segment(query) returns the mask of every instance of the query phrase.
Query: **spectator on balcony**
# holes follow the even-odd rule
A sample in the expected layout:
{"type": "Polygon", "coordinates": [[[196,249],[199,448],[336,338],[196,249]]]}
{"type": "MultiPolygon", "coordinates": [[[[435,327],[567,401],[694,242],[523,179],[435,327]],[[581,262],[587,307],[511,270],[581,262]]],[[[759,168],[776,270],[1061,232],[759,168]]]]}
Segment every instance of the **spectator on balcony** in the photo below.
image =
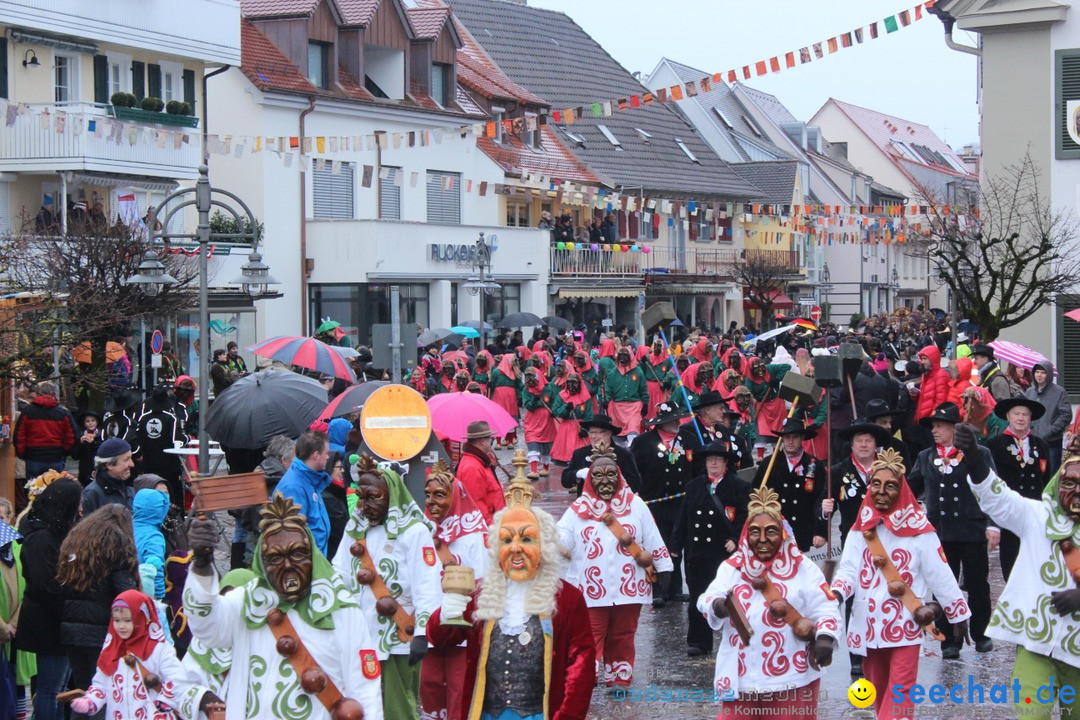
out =
{"type": "Polygon", "coordinates": [[[54,212],[54,199],[50,196],[45,196],[42,201],[42,205],[34,220],[35,233],[39,235],[48,235],[57,233],[59,223],[59,218],[54,212]]]}
{"type": "Polygon", "coordinates": [[[563,214],[559,219],[554,230],[554,240],[556,243],[561,242],[574,242],[575,237],[572,217],[568,214],[563,214]]]}
{"type": "Polygon", "coordinates": [[[608,213],[600,227],[600,231],[603,238],[604,243],[614,244],[618,242],[618,227],[614,213],[608,213]]]}
{"type": "Polygon", "coordinates": [[[601,222],[594,217],[589,226],[590,243],[600,244],[604,243],[604,237],[601,228],[601,222]]]}
{"type": "Polygon", "coordinates": [[[541,219],[538,225],[538,228],[544,230],[553,231],[556,225],[554,218],[550,212],[546,211],[542,211],[541,215],[541,219]]]}
{"type": "Polygon", "coordinates": [[[87,203],[84,201],[75,201],[69,210],[67,227],[70,232],[81,233],[87,233],[90,229],[90,216],[88,212],[87,203]]]}

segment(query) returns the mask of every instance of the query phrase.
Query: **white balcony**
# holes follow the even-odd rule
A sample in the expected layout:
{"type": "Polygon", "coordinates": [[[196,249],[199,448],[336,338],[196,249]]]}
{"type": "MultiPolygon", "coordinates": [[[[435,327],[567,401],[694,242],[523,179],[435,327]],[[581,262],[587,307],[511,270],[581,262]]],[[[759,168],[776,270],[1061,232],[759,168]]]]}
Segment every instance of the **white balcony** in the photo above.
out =
{"type": "Polygon", "coordinates": [[[144,49],[151,52],[213,63],[240,65],[240,0],[67,0],[3,0],[0,4],[0,23],[26,31],[38,31],[123,47],[144,49]]]}
{"type": "Polygon", "coordinates": [[[30,111],[15,118],[14,126],[0,123],[0,171],[49,173],[67,171],[88,171],[145,176],[181,180],[195,180],[201,157],[200,136],[194,129],[131,121],[119,121],[109,117],[104,107],[89,103],[74,103],[56,106],[30,106],[30,111]],[[63,132],[58,132],[57,117],[63,117],[63,132]]]}

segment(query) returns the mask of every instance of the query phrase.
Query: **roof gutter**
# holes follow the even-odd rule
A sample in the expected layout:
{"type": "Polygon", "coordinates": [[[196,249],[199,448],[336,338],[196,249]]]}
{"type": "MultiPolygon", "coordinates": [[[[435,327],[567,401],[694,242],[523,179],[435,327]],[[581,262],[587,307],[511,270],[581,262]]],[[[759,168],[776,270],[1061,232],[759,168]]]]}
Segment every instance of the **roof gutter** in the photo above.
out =
{"type": "Polygon", "coordinates": [[[208,102],[207,81],[211,78],[225,72],[230,69],[231,65],[225,65],[207,74],[204,74],[202,78],[202,96],[203,100],[202,105],[202,164],[209,165],[209,149],[207,144],[208,122],[208,102]]]}
{"type": "Polygon", "coordinates": [[[942,16],[941,19],[944,25],[945,31],[945,44],[951,49],[960,52],[976,56],[981,58],[982,54],[981,48],[964,45],[956,42],[952,35],[956,19],[950,16],[942,16]]]}
{"type": "Polygon", "coordinates": [[[314,259],[309,263],[306,252],[306,159],[304,151],[305,121],[307,115],[314,111],[316,103],[315,97],[308,97],[309,106],[299,114],[299,146],[300,156],[299,189],[299,204],[300,208],[299,219],[301,274],[301,334],[306,336],[308,332],[308,280],[314,265],[314,259]]]}

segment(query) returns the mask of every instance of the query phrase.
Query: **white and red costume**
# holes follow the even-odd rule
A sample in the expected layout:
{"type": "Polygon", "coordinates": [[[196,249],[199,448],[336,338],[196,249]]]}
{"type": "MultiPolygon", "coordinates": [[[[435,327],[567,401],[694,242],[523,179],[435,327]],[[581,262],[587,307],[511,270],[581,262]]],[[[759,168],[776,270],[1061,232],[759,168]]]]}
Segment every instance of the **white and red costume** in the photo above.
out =
{"type": "MultiPolygon", "coordinates": [[[[424,720],[460,720],[466,665],[466,642],[447,647],[430,647],[421,668],[419,696],[424,720]]],[[[486,540],[488,526],[479,510],[465,492],[460,482],[455,479],[452,484],[452,500],[448,512],[436,525],[434,536],[436,542],[445,546],[458,565],[473,568],[475,580],[482,580],[488,565],[488,551],[486,540]]]]}
{"type": "Polygon", "coordinates": [[[887,515],[876,509],[869,492],[865,496],[857,518],[845,540],[842,557],[831,588],[845,599],[855,597],[847,633],[847,645],[851,653],[864,656],[863,669],[865,677],[877,688],[892,688],[899,685],[904,687],[904,701],[894,705],[891,692],[879,692],[875,704],[879,718],[911,717],[914,709],[907,692],[916,680],[919,652],[924,632],[900,599],[889,595],[887,578],[874,564],[863,531],[874,530],[901,578],[915,596],[926,602],[934,594],[951,624],[966,620],[972,615],[948,564],[937,533],[916,500],[906,480],[901,478],[900,496],[887,515]]]}
{"type": "Polygon", "coordinates": [[[561,544],[570,551],[570,563],[563,579],[581,589],[587,604],[595,642],[597,664],[603,663],[604,680],[607,685],[628,686],[632,679],[635,654],[634,640],[642,604],[652,604],[652,584],[647,580],[646,572],[618,541],[615,535],[600,518],[610,512],[640,546],[651,553],[655,571],[659,573],[673,571],[673,563],[650,511],[645,503],[631,491],[620,470],[618,484],[610,501],[601,500],[594,487],[591,475],[587,476],[581,496],[571,504],[557,524],[561,544]]]}
{"type": "Polygon", "coordinates": [[[779,593],[797,611],[814,622],[817,635],[839,638],[841,619],[837,604],[820,569],[814,563],[806,561],[794,540],[786,530],[779,551],[768,563],[763,563],[751,550],[744,524],[737,551],[718,570],[715,578],[698,601],[698,607],[713,629],[721,632],[714,676],[714,690],[725,700],[719,717],[755,713],[767,706],[771,712],[784,708],[791,714],[773,716],[793,717],[811,714],[816,707],[820,671],[810,666],[808,658],[808,642],[798,639],[788,623],[771,615],[765,595],[750,584],[753,579],[767,576],[779,593]],[[725,598],[729,593],[740,604],[753,631],[749,645],[744,645],[729,618],[718,618],[712,611],[713,600],[725,598]],[[754,694],[782,692],[774,698],[757,698],[754,694]]]}

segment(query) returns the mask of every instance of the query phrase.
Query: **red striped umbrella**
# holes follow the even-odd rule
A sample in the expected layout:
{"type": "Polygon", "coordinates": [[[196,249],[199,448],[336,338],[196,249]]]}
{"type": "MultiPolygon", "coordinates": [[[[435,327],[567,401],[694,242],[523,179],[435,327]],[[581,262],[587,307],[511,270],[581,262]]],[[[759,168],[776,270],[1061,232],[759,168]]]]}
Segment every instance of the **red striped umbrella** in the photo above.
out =
{"type": "Polygon", "coordinates": [[[337,352],[330,346],[314,338],[297,336],[277,336],[248,347],[246,350],[258,356],[265,357],[290,365],[306,368],[326,375],[340,378],[350,382],[356,382],[356,376],[341,353],[337,352]]]}

